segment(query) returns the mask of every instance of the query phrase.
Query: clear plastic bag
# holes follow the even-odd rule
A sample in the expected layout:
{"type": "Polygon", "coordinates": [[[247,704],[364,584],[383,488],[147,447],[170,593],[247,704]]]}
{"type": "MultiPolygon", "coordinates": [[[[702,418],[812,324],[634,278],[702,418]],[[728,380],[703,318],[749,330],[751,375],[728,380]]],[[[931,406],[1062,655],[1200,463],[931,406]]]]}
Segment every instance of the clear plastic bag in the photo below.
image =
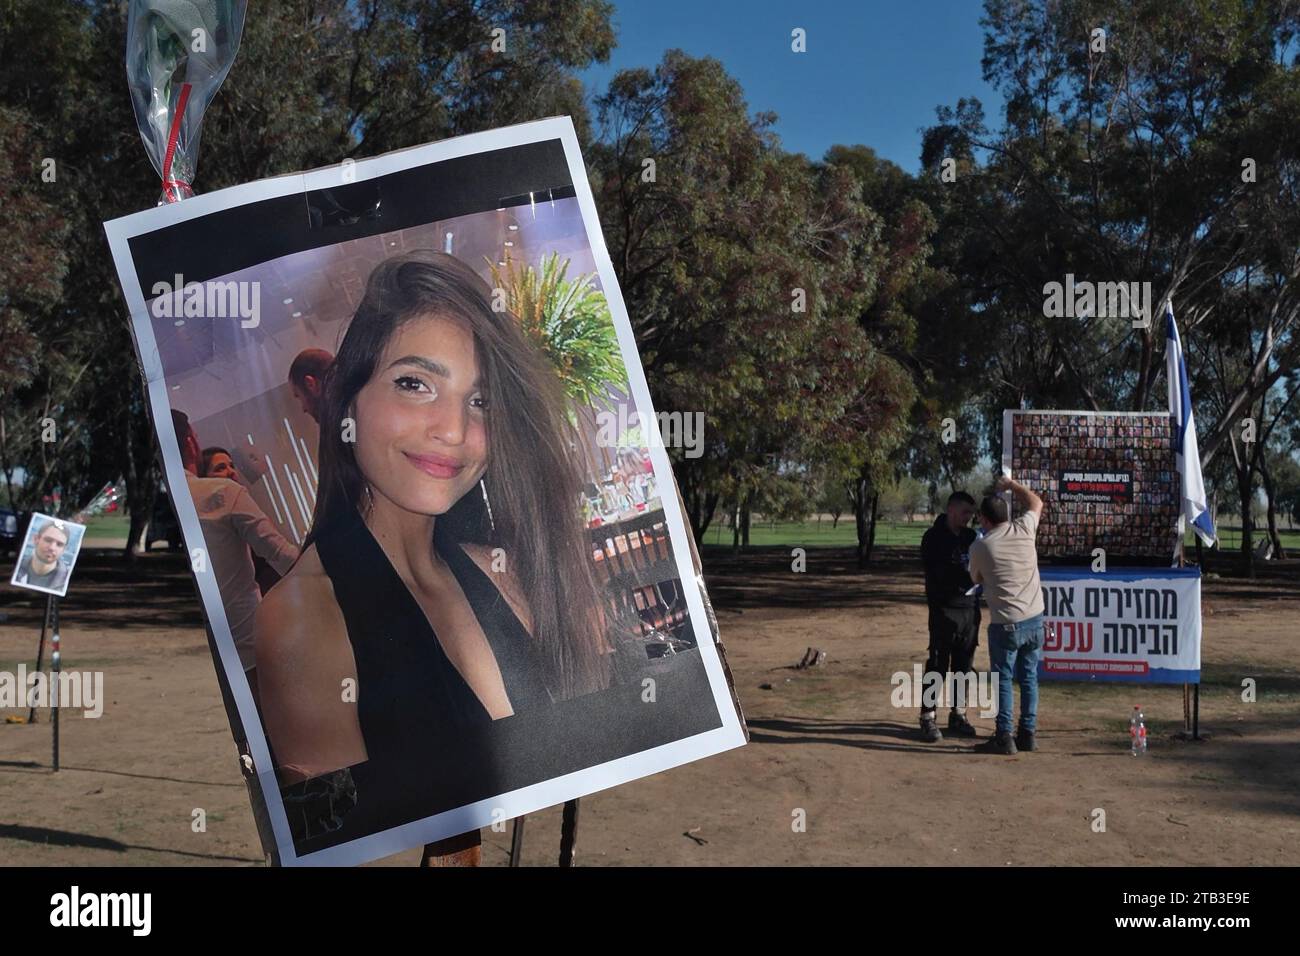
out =
{"type": "Polygon", "coordinates": [[[111,510],[115,510],[115,506],[123,497],[122,490],[124,483],[120,477],[117,481],[107,483],[94,497],[90,502],[76,513],[73,520],[78,523],[83,523],[87,519],[103,514],[111,510]]]}
{"type": "Polygon", "coordinates": [[[160,203],[178,201],[193,195],[192,180],[195,172],[204,112],[224,80],[238,51],[246,12],[246,0],[130,0],[127,33],[126,68],[137,124],[149,156],[164,185],[160,203]]]}

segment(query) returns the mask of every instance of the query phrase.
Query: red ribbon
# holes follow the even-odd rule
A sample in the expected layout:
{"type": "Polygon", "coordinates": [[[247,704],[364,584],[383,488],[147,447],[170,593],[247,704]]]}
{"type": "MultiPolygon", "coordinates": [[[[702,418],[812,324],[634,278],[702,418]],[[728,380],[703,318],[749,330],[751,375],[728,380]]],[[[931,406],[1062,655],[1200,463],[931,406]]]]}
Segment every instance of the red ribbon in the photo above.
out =
{"type": "MultiPolygon", "coordinates": [[[[172,179],[170,175],[180,130],[180,126],[185,114],[186,107],[191,89],[191,83],[183,83],[179,94],[176,111],[169,135],[163,165],[162,174],[164,194],[170,198],[170,188],[184,186],[189,190],[190,184],[184,181],[172,179]]],[[[177,201],[182,198],[177,188],[177,201]]]]}

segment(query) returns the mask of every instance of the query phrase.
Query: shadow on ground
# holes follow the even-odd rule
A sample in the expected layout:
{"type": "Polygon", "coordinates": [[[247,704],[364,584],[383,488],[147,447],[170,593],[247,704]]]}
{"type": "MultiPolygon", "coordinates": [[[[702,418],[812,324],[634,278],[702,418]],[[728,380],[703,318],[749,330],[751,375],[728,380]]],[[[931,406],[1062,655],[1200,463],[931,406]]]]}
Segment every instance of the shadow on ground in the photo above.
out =
{"type": "Polygon", "coordinates": [[[169,848],[126,843],[109,838],[71,831],[11,824],[0,824],[0,840],[8,839],[52,846],[78,848],[123,853],[135,850],[168,854],[194,859],[252,863],[263,863],[261,859],[241,856],[200,853],[169,848]]]}

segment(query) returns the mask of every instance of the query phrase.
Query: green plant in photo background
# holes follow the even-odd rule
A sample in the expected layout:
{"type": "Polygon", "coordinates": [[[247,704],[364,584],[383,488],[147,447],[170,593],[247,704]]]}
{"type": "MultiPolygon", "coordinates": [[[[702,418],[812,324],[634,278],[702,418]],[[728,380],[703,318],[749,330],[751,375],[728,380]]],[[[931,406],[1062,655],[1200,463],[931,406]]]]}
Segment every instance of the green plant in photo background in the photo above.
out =
{"type": "Polygon", "coordinates": [[[605,294],[595,285],[594,274],[567,280],[566,275],[571,260],[561,260],[556,252],[543,259],[540,270],[530,265],[523,267],[509,259],[504,269],[490,263],[494,287],[504,290],[507,306],[519,319],[527,337],[550,358],[558,372],[568,396],[575,401],[594,406],[606,396],[606,383],[620,384],[626,380],[626,373],[605,294]]]}

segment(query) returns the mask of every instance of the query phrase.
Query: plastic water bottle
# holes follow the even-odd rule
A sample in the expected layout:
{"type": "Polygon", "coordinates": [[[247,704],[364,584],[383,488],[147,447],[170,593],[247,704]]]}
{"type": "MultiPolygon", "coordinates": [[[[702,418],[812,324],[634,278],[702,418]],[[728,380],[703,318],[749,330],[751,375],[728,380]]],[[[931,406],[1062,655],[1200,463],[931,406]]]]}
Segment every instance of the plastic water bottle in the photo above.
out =
{"type": "Polygon", "coordinates": [[[1146,754],[1147,748],[1147,731],[1140,706],[1135,706],[1133,714],[1130,720],[1131,754],[1136,757],[1146,754]]]}

